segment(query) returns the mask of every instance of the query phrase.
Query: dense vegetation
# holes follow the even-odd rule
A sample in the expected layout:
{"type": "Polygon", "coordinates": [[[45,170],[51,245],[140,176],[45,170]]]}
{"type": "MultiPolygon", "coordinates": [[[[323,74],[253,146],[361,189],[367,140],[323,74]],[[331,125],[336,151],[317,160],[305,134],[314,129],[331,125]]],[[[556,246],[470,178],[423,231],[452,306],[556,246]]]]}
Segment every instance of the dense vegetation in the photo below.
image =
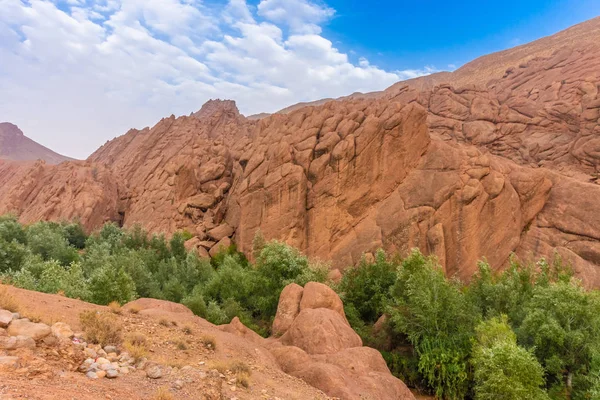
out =
{"type": "Polygon", "coordinates": [[[302,285],[309,281],[324,281],[328,272],[324,266],[310,264],[307,258],[294,249],[276,241],[266,243],[256,240],[256,261],[253,266],[235,247],[225,248],[211,260],[199,258],[195,253],[185,251],[184,242],[190,235],[178,232],[168,241],[163,235],[150,235],[139,227],[122,229],[113,224],[107,224],[101,229],[88,237],[79,224],[71,223],[40,222],[24,227],[12,216],[0,217],[0,279],[17,287],[49,293],[61,293],[66,296],[105,305],[115,300],[122,304],[140,297],[164,299],[185,304],[195,313],[216,324],[228,323],[235,315],[245,324],[263,335],[267,335],[276,310],[280,292],[288,283],[295,282],[302,285]]]}
{"type": "Polygon", "coordinates": [[[500,274],[493,274],[488,264],[481,262],[477,273],[468,286],[455,279],[447,279],[434,257],[426,257],[416,250],[405,259],[389,259],[380,251],[373,262],[364,261],[347,271],[337,289],[341,295],[350,321],[366,343],[380,349],[393,372],[410,385],[423,388],[441,399],[600,399],[600,293],[586,290],[558,260],[552,266],[543,260],[532,266],[522,265],[512,259],[509,268],[500,274]],[[374,323],[380,315],[386,315],[381,321],[374,323]]]}
{"type": "MultiPolygon", "coordinates": [[[[372,260],[363,259],[359,265],[348,269],[338,284],[328,283],[342,296],[349,321],[366,344],[379,349],[393,372],[411,386],[423,389],[442,399],[600,399],[600,294],[596,291],[587,291],[559,261],[551,265],[542,260],[535,265],[522,265],[512,259],[509,269],[495,275],[487,263],[481,262],[477,273],[468,285],[446,277],[434,258],[425,256],[415,250],[407,258],[389,257],[380,250],[372,260]]],[[[227,323],[236,315],[246,325],[264,335],[268,335],[281,290],[290,282],[326,281],[327,267],[311,262],[296,250],[276,241],[266,243],[260,235],[255,238],[253,264],[233,248],[224,249],[210,261],[186,251],[184,244],[189,235],[177,232],[169,241],[164,236],[148,234],[139,227],[124,230],[110,223],[88,237],[79,224],[41,222],[28,226],[20,225],[13,216],[0,217],[0,280],[23,288],[64,295],[100,304],[116,301],[124,303],[139,297],[151,297],[184,303],[197,314],[216,324],[227,323]]]]}

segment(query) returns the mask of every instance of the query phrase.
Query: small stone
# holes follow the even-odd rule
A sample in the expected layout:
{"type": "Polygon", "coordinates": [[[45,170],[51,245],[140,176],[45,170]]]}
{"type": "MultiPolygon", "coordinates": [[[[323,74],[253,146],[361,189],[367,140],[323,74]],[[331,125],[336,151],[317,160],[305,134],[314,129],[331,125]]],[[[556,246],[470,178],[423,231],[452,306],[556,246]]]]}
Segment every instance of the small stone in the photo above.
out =
{"type": "Polygon", "coordinates": [[[201,379],[205,379],[207,376],[206,372],[201,371],[199,374],[199,378],[201,379]]]}
{"type": "Polygon", "coordinates": [[[53,324],[51,328],[52,333],[55,337],[60,338],[62,337],[67,338],[71,338],[75,335],[74,334],[72,330],[68,324],[62,322],[58,322],[54,324],[53,324]]]}
{"type": "Polygon", "coordinates": [[[107,357],[107,353],[102,349],[100,348],[97,352],[98,356],[106,358],[107,357]]]}
{"type": "Polygon", "coordinates": [[[98,363],[94,362],[88,367],[88,371],[91,371],[96,372],[100,370],[100,365],[98,363]]]}
{"type": "Polygon", "coordinates": [[[231,389],[230,387],[231,391],[235,392],[236,390],[236,386],[231,386],[231,389]]]}
{"type": "Polygon", "coordinates": [[[162,377],[162,371],[161,369],[157,364],[146,369],[146,373],[149,378],[153,379],[157,379],[162,377]]]}
{"type": "Polygon", "coordinates": [[[53,335],[49,335],[40,340],[46,345],[49,346],[54,346],[58,343],[58,339],[54,336],[53,335]]]}
{"type": "Polygon", "coordinates": [[[0,328],[0,337],[4,337],[9,335],[8,334],[4,328],[0,328]]]}
{"type": "Polygon", "coordinates": [[[179,390],[182,389],[184,384],[183,381],[179,380],[176,380],[174,383],[174,387],[179,390]]]}
{"type": "Polygon", "coordinates": [[[110,369],[114,369],[112,365],[110,364],[100,364],[100,370],[106,371],[110,369]]]}
{"type": "Polygon", "coordinates": [[[21,315],[17,312],[13,312],[15,313],[12,313],[12,319],[14,320],[21,319],[21,315]]]}
{"type": "Polygon", "coordinates": [[[113,379],[118,377],[119,373],[114,369],[108,369],[110,370],[106,371],[106,377],[110,379],[113,379]]]}
{"type": "Polygon", "coordinates": [[[100,357],[96,359],[96,362],[101,365],[104,364],[110,364],[110,361],[107,359],[103,357],[100,357]]]}
{"type": "Polygon", "coordinates": [[[118,361],[119,358],[117,354],[113,352],[112,353],[108,353],[107,357],[111,362],[118,361]]]}
{"type": "Polygon", "coordinates": [[[129,374],[130,372],[130,371],[128,367],[120,367],[119,369],[120,373],[126,375],[124,374],[129,374]]]}
{"type": "Polygon", "coordinates": [[[102,370],[103,371],[100,371],[96,372],[96,374],[98,378],[104,378],[107,374],[107,372],[102,370]]]}
{"type": "Polygon", "coordinates": [[[116,347],[111,345],[109,345],[104,347],[104,350],[107,354],[114,353],[116,354],[118,351],[116,347]]]}
{"type": "Polygon", "coordinates": [[[0,367],[4,366],[8,367],[17,368],[19,367],[19,358],[15,356],[0,356],[0,367]]]}
{"type": "Polygon", "coordinates": [[[93,359],[97,358],[97,354],[95,350],[89,347],[86,347],[84,350],[85,357],[86,356],[90,358],[94,358],[93,359]]]}
{"type": "Polygon", "coordinates": [[[206,364],[204,363],[206,362],[202,361],[198,363],[198,365],[202,365],[201,366],[206,364]]]}
{"type": "Polygon", "coordinates": [[[96,372],[90,371],[86,373],[86,377],[90,378],[91,379],[98,379],[98,376],[96,372]]]}

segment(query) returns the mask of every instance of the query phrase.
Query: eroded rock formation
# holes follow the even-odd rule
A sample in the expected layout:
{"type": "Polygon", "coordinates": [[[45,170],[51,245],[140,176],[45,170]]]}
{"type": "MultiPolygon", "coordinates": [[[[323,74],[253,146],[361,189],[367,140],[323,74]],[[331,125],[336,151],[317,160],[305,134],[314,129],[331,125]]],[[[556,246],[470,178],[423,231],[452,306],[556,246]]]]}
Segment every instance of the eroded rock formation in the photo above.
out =
{"type": "Polygon", "coordinates": [[[286,112],[252,120],[242,117],[232,101],[210,101],[198,112],[186,117],[162,119],[155,127],[130,131],[104,145],[85,162],[70,162],[55,166],[38,163],[0,162],[0,212],[16,211],[24,222],[46,219],[79,218],[89,230],[110,219],[128,226],[139,223],[152,231],[170,233],[184,229],[195,235],[186,245],[205,257],[234,242],[247,253],[258,228],[267,239],[285,240],[310,256],[332,261],[333,267],[342,269],[381,247],[391,252],[405,253],[414,246],[437,256],[448,274],[467,278],[475,271],[477,259],[485,257],[495,269],[504,267],[513,252],[526,259],[560,254],[589,285],[600,286],[600,186],[596,183],[600,159],[600,18],[548,38],[512,50],[484,57],[452,72],[398,84],[381,93],[351,96],[315,106],[290,108],[286,112]]]}
{"type": "Polygon", "coordinates": [[[377,350],[363,346],[360,338],[352,329],[346,320],[341,300],[333,290],[322,284],[310,282],[303,288],[293,284],[285,288],[281,295],[273,330],[283,335],[277,340],[271,339],[269,343],[272,353],[284,372],[300,378],[331,396],[349,400],[366,398],[389,399],[415,399],[405,384],[391,374],[382,356],[377,350]],[[285,328],[281,321],[290,321],[289,327],[285,328]],[[279,326],[279,331],[275,330],[275,326],[279,326]]]}

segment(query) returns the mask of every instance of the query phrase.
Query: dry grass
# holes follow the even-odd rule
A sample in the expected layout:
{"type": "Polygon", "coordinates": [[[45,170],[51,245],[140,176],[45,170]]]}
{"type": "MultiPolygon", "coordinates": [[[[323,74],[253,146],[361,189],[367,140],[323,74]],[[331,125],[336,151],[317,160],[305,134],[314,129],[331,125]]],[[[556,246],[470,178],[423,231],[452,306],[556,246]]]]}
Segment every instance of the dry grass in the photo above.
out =
{"type": "Polygon", "coordinates": [[[59,290],[56,294],[62,297],[66,297],[66,295],[64,291],[65,290],[59,290]]]}
{"type": "Polygon", "coordinates": [[[216,350],[216,348],[217,346],[215,337],[207,335],[205,335],[200,338],[200,340],[204,346],[212,350],[216,350]]]}
{"type": "Polygon", "coordinates": [[[237,383],[247,389],[250,385],[250,374],[245,372],[238,372],[236,375],[236,379],[237,383]]]}
{"type": "Polygon", "coordinates": [[[136,332],[128,335],[126,338],[124,345],[125,350],[133,357],[136,363],[147,355],[147,350],[146,343],[147,345],[147,340],[146,336],[141,333],[136,332]]]}
{"type": "Polygon", "coordinates": [[[178,342],[177,343],[177,349],[180,350],[187,350],[188,348],[184,341],[180,341],[178,342]]]}
{"type": "Polygon", "coordinates": [[[0,287],[0,308],[13,312],[19,312],[20,308],[19,305],[13,295],[9,293],[7,287],[0,287]]]}
{"type": "Polygon", "coordinates": [[[114,301],[108,304],[108,306],[109,310],[113,313],[119,315],[121,315],[123,311],[120,304],[116,301],[114,301]]]}
{"type": "Polygon", "coordinates": [[[133,305],[128,308],[128,309],[130,313],[135,314],[137,314],[142,310],[138,307],[133,305]]]}
{"type": "Polygon", "coordinates": [[[163,386],[163,387],[158,388],[154,395],[153,394],[152,400],[175,400],[175,398],[168,388],[163,386]]]}
{"type": "Polygon", "coordinates": [[[185,325],[182,329],[182,332],[186,334],[186,335],[190,335],[193,334],[193,330],[192,326],[188,324],[189,325],[185,325]]]}
{"type": "Polygon", "coordinates": [[[167,319],[163,318],[161,318],[159,322],[159,324],[163,326],[168,327],[171,325],[169,321],[167,319]]]}
{"type": "Polygon", "coordinates": [[[98,343],[103,346],[110,345],[120,345],[122,341],[122,324],[114,314],[103,312],[97,312],[93,310],[89,310],[81,313],[80,316],[80,323],[88,341],[94,343],[98,343]]]}
{"type": "Polygon", "coordinates": [[[147,342],[148,341],[146,336],[142,333],[138,332],[135,332],[128,334],[125,341],[138,346],[146,346],[147,342]]]}
{"type": "Polygon", "coordinates": [[[245,373],[249,375],[251,374],[251,369],[249,365],[242,361],[237,360],[230,363],[229,368],[229,370],[236,374],[239,373],[245,373]]]}
{"type": "Polygon", "coordinates": [[[209,368],[217,370],[219,373],[224,374],[228,371],[229,367],[229,366],[226,362],[218,360],[213,361],[209,363],[209,368]]]}

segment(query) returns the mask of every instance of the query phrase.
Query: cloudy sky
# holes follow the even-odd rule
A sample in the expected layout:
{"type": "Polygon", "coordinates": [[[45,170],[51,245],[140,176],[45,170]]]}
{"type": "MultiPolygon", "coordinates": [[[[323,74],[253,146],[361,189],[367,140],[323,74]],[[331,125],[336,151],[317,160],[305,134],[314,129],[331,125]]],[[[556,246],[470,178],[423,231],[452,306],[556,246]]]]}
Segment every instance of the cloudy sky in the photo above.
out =
{"type": "MultiPolygon", "coordinates": [[[[464,40],[465,30],[458,29],[454,35],[440,29],[434,36],[427,28],[427,17],[417,13],[431,10],[432,4],[422,4],[420,8],[397,1],[370,2],[349,0],[324,2],[319,0],[82,0],[0,0],[0,120],[16,123],[31,138],[61,153],[78,158],[85,158],[101,144],[133,127],[142,128],[155,123],[163,116],[190,114],[211,98],[235,99],[242,113],[272,112],[297,102],[383,89],[398,81],[440,70],[450,70],[479,55],[551,33],[568,25],[593,16],[589,7],[580,12],[537,30],[515,28],[513,33],[503,33],[511,23],[470,33],[471,42],[464,40]],[[415,24],[421,19],[423,32],[417,31],[415,24]],[[463,52],[451,50],[462,43],[463,52]]],[[[561,1],[552,1],[543,10],[551,10],[561,1]]]]}

